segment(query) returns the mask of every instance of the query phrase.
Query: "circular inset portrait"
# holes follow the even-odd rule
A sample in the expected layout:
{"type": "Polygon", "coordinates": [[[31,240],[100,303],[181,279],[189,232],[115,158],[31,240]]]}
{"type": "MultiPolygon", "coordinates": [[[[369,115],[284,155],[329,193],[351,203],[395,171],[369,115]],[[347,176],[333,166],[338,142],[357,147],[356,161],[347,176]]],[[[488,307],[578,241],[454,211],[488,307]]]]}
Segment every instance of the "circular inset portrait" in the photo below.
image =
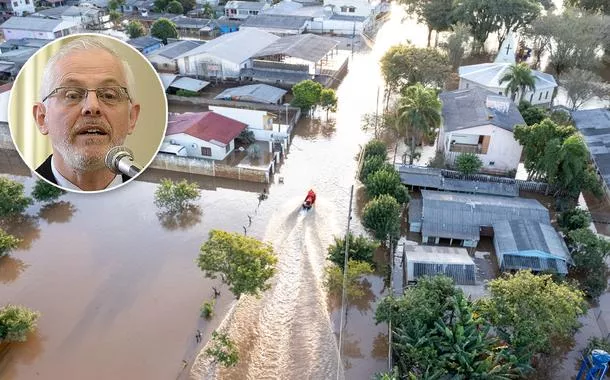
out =
{"type": "Polygon", "coordinates": [[[116,188],[130,181],[152,162],[162,143],[167,125],[167,101],[163,85],[153,67],[145,57],[131,46],[115,38],[98,34],[77,34],[58,39],[44,46],[24,64],[13,85],[9,101],[8,120],[13,141],[24,162],[43,179],[65,190],[79,192],[98,192],[116,188]]]}

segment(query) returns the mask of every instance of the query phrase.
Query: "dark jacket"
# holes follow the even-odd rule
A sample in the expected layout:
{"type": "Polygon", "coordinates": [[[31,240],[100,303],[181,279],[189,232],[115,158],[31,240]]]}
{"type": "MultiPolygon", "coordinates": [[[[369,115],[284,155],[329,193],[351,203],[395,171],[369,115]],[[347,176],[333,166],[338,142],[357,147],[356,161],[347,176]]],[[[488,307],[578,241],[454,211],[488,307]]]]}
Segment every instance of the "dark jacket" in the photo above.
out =
{"type": "MultiPolygon", "coordinates": [[[[44,178],[49,181],[57,185],[57,181],[53,173],[51,165],[52,155],[50,155],[36,170],[37,173],[44,178]]],[[[126,174],[122,174],[122,182],[126,182],[131,179],[129,178],[131,177],[124,175],[126,174]]]]}

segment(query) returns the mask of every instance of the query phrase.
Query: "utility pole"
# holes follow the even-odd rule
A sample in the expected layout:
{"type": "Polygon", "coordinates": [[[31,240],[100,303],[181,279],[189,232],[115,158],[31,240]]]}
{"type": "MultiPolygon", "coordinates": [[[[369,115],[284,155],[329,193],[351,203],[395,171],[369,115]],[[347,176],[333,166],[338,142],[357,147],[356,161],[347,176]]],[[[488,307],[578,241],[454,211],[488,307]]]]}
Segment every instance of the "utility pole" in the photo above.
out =
{"type": "Polygon", "coordinates": [[[342,365],[342,345],[343,333],[344,317],[346,317],[347,310],[346,305],[346,297],[347,275],[348,259],[349,239],[351,216],[352,210],[353,190],[354,186],[352,185],[350,189],[350,197],[345,241],[344,263],[343,276],[342,296],[341,307],[341,314],[339,330],[339,342],[337,370],[337,380],[339,380],[340,376],[340,369],[342,365]]]}

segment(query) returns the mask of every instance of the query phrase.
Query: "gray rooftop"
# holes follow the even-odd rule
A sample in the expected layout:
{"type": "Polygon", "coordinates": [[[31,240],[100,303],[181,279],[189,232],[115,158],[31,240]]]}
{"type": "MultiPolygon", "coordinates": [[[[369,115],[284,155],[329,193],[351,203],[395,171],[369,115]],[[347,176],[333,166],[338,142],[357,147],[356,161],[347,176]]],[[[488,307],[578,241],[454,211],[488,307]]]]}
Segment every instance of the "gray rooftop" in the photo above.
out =
{"type": "Polygon", "coordinates": [[[157,38],[150,36],[143,36],[141,37],[140,37],[128,40],[127,43],[136,48],[137,49],[142,49],[151,46],[159,44],[161,44],[161,40],[157,38]]]}
{"type": "Polygon", "coordinates": [[[403,248],[405,253],[407,265],[407,271],[412,267],[414,273],[408,273],[409,280],[415,280],[423,276],[445,275],[453,279],[456,284],[465,285],[474,285],[476,281],[476,268],[475,263],[464,248],[404,244],[403,248]]]}
{"type": "Polygon", "coordinates": [[[9,50],[27,47],[34,48],[39,48],[45,45],[51,41],[43,39],[21,38],[23,39],[14,39],[5,41],[0,44],[0,50],[9,50]]]}
{"type": "Polygon", "coordinates": [[[440,169],[407,165],[396,165],[403,184],[427,188],[432,188],[449,191],[507,196],[515,197],[519,195],[519,190],[516,181],[490,182],[444,177],[440,169]]]}
{"type": "Polygon", "coordinates": [[[439,97],[442,103],[443,129],[446,131],[453,131],[491,124],[512,132],[515,126],[525,123],[515,104],[507,98],[498,95],[485,89],[477,87],[467,89],[441,93],[439,97]],[[508,112],[503,112],[493,108],[489,108],[486,103],[489,97],[498,103],[505,101],[508,105],[508,112]]]}
{"type": "Polygon", "coordinates": [[[194,18],[181,15],[175,17],[170,20],[175,23],[178,28],[193,29],[203,29],[208,28],[212,30],[219,27],[215,20],[202,18],[194,18]]]}
{"type": "MultiPolygon", "coordinates": [[[[458,72],[460,78],[463,78],[489,88],[505,88],[507,84],[506,83],[500,84],[500,80],[510,69],[512,63],[502,62],[495,62],[491,63],[486,63],[463,66],[459,67],[458,72]]],[[[552,75],[535,70],[532,70],[532,74],[535,79],[535,87],[538,91],[546,89],[550,90],[558,86],[552,75]]]]}
{"type": "Polygon", "coordinates": [[[606,184],[610,187],[610,110],[599,108],[601,109],[582,110],[572,112],[572,118],[576,126],[582,134],[595,163],[606,184]]]}
{"type": "Polygon", "coordinates": [[[178,56],[203,44],[206,41],[192,40],[182,40],[178,41],[172,42],[150,53],[147,55],[150,56],[159,55],[169,59],[174,59],[178,56]]]}
{"type": "Polygon", "coordinates": [[[225,6],[225,8],[235,8],[247,10],[260,10],[264,8],[266,4],[263,0],[263,2],[253,1],[247,1],[231,0],[233,1],[228,1],[225,6]]]}
{"type": "Polygon", "coordinates": [[[422,199],[418,198],[414,198],[408,202],[408,215],[409,223],[414,223],[421,222],[422,218],[422,199]]]}
{"type": "Polygon", "coordinates": [[[305,27],[307,22],[312,19],[311,17],[301,16],[266,14],[260,14],[258,15],[253,15],[248,17],[242,25],[244,27],[253,27],[275,29],[286,29],[299,30],[305,27]]]}
{"type": "Polygon", "coordinates": [[[294,72],[275,70],[268,70],[257,68],[247,68],[245,69],[241,69],[240,75],[243,77],[250,77],[256,80],[279,80],[288,83],[297,83],[303,80],[312,79],[308,73],[300,72],[294,72]]]}
{"type": "Polygon", "coordinates": [[[228,99],[263,103],[276,104],[287,92],[285,90],[265,84],[256,84],[252,85],[249,85],[226,89],[221,93],[214,98],[216,99],[228,99]]]}
{"type": "Polygon", "coordinates": [[[554,228],[550,225],[530,220],[519,219],[510,221],[506,220],[495,222],[493,226],[494,230],[494,244],[499,265],[505,270],[531,269],[537,271],[543,271],[549,269],[553,269],[560,273],[567,273],[566,263],[571,261],[568,249],[563,240],[554,228]]]}
{"type": "Polygon", "coordinates": [[[96,8],[84,7],[70,6],[66,5],[37,11],[34,15],[39,15],[47,17],[55,18],[59,18],[63,16],[70,17],[83,16],[89,14],[93,15],[97,14],[102,11],[96,8]]]}
{"type": "Polygon", "coordinates": [[[327,54],[338,45],[338,41],[325,37],[307,33],[303,34],[283,37],[257,52],[253,57],[260,57],[276,55],[280,54],[288,56],[302,59],[313,62],[318,62],[327,54]]]}
{"type": "Polygon", "coordinates": [[[482,226],[490,227],[496,222],[504,220],[529,219],[550,225],[549,211],[537,200],[514,197],[513,198],[488,195],[470,194],[422,190],[423,207],[422,212],[423,221],[422,226],[422,235],[456,239],[479,240],[479,231],[482,226]]]}
{"type": "Polygon", "coordinates": [[[0,28],[4,29],[25,30],[33,31],[52,32],[63,29],[67,29],[76,26],[75,22],[69,21],[65,21],[61,19],[58,20],[54,19],[49,19],[38,17],[19,17],[13,16],[0,25],[0,28]]]}

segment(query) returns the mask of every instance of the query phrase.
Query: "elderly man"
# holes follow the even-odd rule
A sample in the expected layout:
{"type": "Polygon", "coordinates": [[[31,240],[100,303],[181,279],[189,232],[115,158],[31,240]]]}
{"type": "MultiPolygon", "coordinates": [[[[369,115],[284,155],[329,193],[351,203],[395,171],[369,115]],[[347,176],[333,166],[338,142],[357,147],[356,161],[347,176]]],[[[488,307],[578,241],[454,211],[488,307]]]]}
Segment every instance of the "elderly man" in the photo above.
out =
{"type": "Polygon", "coordinates": [[[123,144],[127,136],[133,132],[140,110],[140,105],[134,101],[133,75],[127,63],[104,41],[109,38],[86,36],[74,40],[63,46],[49,61],[43,74],[41,90],[41,101],[33,105],[33,114],[40,132],[50,137],[53,153],[36,171],[45,179],[66,189],[81,191],[94,191],[112,188],[130,178],[117,175],[105,166],[105,156],[110,149],[123,144]]]}

